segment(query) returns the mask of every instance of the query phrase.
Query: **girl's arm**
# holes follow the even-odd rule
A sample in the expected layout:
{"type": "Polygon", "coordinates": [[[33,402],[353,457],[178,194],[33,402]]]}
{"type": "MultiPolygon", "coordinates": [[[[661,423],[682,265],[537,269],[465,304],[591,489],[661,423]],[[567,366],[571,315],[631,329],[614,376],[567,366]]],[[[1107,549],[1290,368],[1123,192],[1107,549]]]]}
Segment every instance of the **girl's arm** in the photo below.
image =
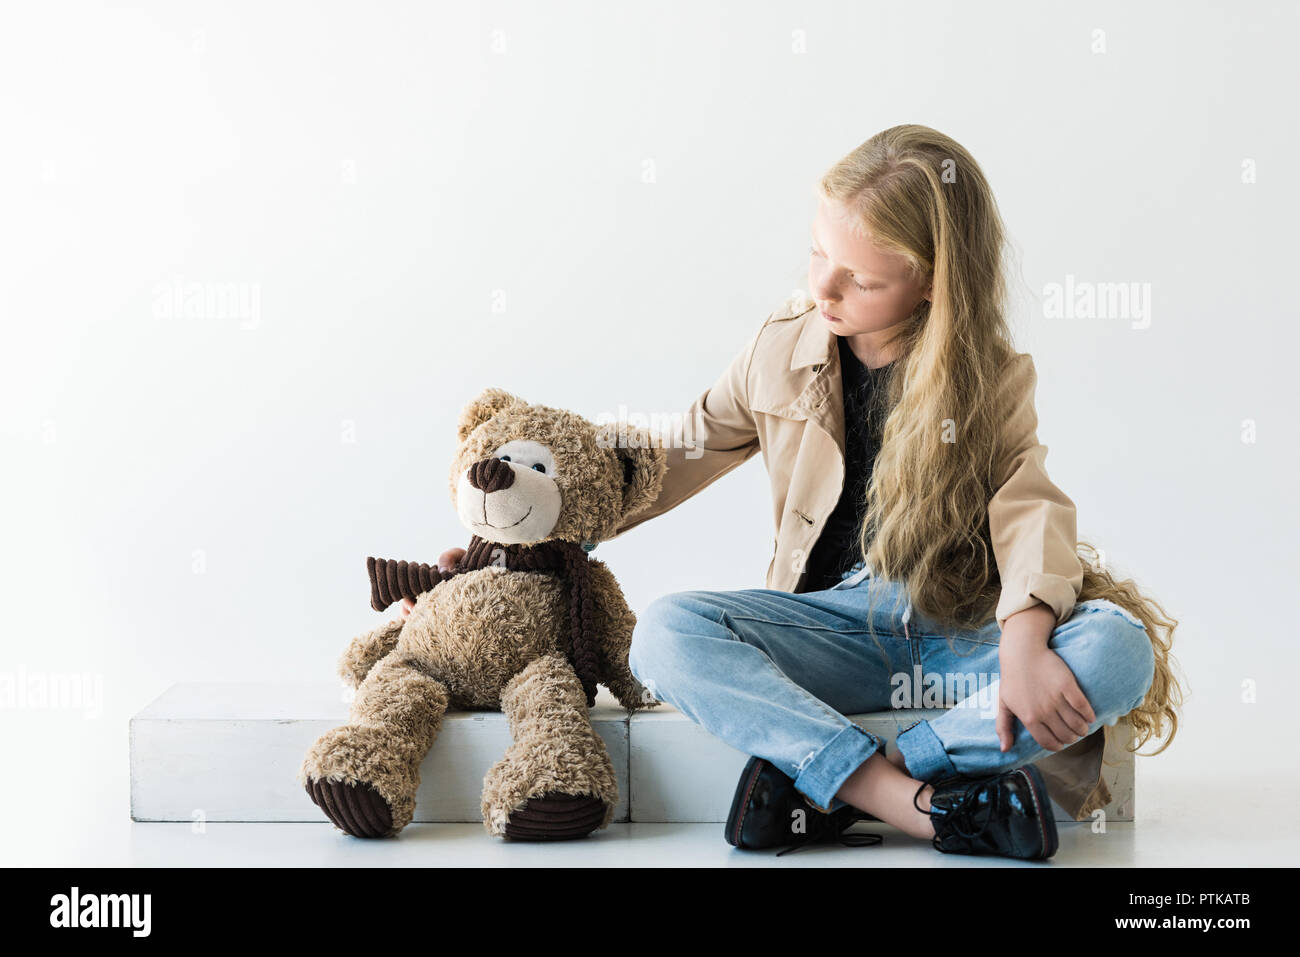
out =
{"type": "Polygon", "coordinates": [[[667,468],[661,492],[650,506],[630,517],[619,528],[615,537],[667,511],[693,496],[753,456],[760,448],[755,420],[749,404],[748,374],[754,351],[762,332],[762,327],[732,361],[713,386],[695,400],[680,420],[673,423],[671,430],[663,435],[667,454],[667,468]]]}
{"type": "Polygon", "coordinates": [[[1044,464],[1048,449],[1036,438],[1037,420],[1034,401],[1037,379],[1032,357],[1024,353],[1015,355],[1003,368],[1004,384],[1001,407],[1006,410],[997,478],[999,485],[988,506],[991,540],[1003,588],[995,613],[999,627],[1005,631],[1009,617],[1041,603],[1053,610],[1057,626],[1069,618],[1082,588],[1083,567],[1077,553],[1077,523],[1075,503],[1050,480],[1044,464]]]}

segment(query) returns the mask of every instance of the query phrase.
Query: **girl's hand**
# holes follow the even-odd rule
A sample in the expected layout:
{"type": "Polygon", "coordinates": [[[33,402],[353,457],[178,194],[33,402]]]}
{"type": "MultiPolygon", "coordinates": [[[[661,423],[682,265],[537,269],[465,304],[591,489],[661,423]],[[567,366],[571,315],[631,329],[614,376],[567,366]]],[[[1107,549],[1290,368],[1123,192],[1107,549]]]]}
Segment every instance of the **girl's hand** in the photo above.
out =
{"type": "Polygon", "coordinates": [[[999,652],[1000,664],[999,697],[996,729],[1002,751],[1010,750],[1014,741],[1014,720],[1018,719],[1038,744],[1045,749],[1055,752],[1088,735],[1090,724],[1096,721],[1096,716],[1068,666],[1058,654],[1047,646],[1047,639],[1037,640],[1031,632],[1022,629],[1013,634],[1010,628],[1005,630],[999,652]]]}
{"type": "MultiPolygon", "coordinates": [[[[467,553],[464,548],[454,547],[445,551],[439,556],[438,567],[440,571],[450,571],[455,565],[467,553]]],[[[414,607],[414,601],[404,598],[401,601],[401,617],[404,621],[409,617],[414,607]]]]}

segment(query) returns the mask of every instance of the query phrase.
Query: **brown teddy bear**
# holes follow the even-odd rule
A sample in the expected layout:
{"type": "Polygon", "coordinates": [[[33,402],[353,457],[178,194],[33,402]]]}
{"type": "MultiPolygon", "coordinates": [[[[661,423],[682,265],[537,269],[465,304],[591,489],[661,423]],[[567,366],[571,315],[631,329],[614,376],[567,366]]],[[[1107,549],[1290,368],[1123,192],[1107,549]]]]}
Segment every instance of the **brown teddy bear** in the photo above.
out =
{"type": "Polygon", "coordinates": [[[356,689],[348,723],[321,736],[307,754],[297,779],[335,825],[355,837],[396,835],[412,819],[420,765],[434,741],[447,708],[500,708],[507,716],[514,743],[486,776],[482,796],[483,822],[492,835],[529,840],[578,838],[608,825],[618,796],[612,761],[587,716],[599,681],[630,711],[654,704],[626,663],[635,619],[611,571],[586,553],[660,494],[667,456],[647,432],[613,424],[599,427],[568,411],[528,403],[500,389],[487,389],[462,411],[457,427],[458,449],[450,473],[450,488],[460,521],[473,533],[466,556],[448,573],[426,565],[370,560],[373,607],[380,611],[403,596],[417,599],[408,619],[390,622],[353,640],[340,661],[340,674],[356,689]]]}

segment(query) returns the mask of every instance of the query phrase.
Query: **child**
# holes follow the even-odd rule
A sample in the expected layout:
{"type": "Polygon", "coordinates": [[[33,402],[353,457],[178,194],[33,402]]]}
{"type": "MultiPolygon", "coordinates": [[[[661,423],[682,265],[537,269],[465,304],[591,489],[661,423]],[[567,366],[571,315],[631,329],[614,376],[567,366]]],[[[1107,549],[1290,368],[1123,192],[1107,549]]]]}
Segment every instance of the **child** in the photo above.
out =
{"type": "MultiPolygon", "coordinates": [[[[826,172],[812,229],[808,283],[812,299],[774,312],[713,388],[697,399],[684,420],[704,422],[704,455],[671,448],[666,486],[654,507],[630,520],[623,532],[685,500],[762,449],[780,522],[767,589],[669,594],[654,601],[638,621],[631,651],[632,670],[651,692],[741,751],[754,756],[737,787],[726,839],[749,848],[837,835],[865,812],[948,851],[1044,859],[1056,850],[1056,831],[1042,776],[1032,764],[1127,716],[1143,742],[1177,726],[1178,685],[1171,675],[1169,650],[1175,623],[1134,587],[1078,559],[1074,503],[1047,478],[1033,403],[1036,376],[1031,356],[1015,352],[1004,315],[1003,228],[991,190],[974,158],[951,138],[920,125],[883,130],[826,172]],[[843,715],[888,709],[917,673],[987,677],[961,706],[901,730],[893,754],[843,715]]],[[[921,688],[903,697],[921,706],[921,688]]]]}

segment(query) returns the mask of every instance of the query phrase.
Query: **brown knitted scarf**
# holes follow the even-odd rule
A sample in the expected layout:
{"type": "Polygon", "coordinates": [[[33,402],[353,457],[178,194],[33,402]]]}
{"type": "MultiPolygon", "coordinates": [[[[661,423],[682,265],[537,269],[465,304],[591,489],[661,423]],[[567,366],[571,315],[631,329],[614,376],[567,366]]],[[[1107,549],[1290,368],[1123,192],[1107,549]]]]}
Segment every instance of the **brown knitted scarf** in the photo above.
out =
{"type": "Polygon", "coordinates": [[[529,571],[557,574],[564,582],[568,591],[570,630],[563,643],[563,650],[583,686],[589,707],[595,704],[596,682],[604,680],[603,661],[595,633],[589,559],[582,546],[573,542],[549,541],[530,546],[494,543],[473,535],[466,554],[449,572],[428,564],[367,558],[367,568],[371,583],[371,607],[380,612],[403,597],[412,600],[455,575],[493,565],[502,565],[511,571],[529,571]]]}

